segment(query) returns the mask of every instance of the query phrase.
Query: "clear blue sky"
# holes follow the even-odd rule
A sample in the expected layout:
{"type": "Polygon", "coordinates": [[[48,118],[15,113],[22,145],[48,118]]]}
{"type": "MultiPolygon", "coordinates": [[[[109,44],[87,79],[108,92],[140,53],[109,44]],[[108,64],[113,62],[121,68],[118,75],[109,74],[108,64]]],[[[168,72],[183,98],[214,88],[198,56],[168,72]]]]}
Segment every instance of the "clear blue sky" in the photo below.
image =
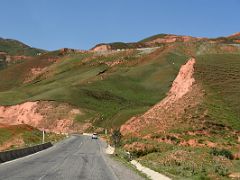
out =
{"type": "Polygon", "coordinates": [[[0,37],[17,39],[29,45],[40,48],[51,50],[66,47],[82,49],[88,49],[98,43],[119,41],[130,42],[137,41],[154,34],[163,33],[169,33],[202,37],[210,37],[225,36],[240,31],[240,0],[0,0],[0,37]]]}

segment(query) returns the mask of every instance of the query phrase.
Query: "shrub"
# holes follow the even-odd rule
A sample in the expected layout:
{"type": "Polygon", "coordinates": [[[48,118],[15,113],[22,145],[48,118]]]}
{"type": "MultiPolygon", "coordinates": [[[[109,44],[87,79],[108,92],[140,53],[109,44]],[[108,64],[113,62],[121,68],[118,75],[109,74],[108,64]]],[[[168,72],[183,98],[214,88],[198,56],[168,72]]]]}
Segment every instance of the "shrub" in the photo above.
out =
{"type": "Polygon", "coordinates": [[[132,152],[133,156],[138,158],[146,155],[152,153],[159,152],[159,150],[157,148],[153,147],[148,147],[150,148],[146,148],[132,151],[131,154],[132,152]]]}
{"type": "Polygon", "coordinates": [[[216,165],[215,168],[215,172],[222,176],[224,176],[228,175],[229,171],[228,168],[227,168],[222,165],[216,165]]]}
{"type": "Polygon", "coordinates": [[[233,153],[232,155],[231,151],[225,149],[219,150],[218,150],[215,148],[214,148],[210,151],[210,155],[211,154],[215,156],[223,156],[231,160],[233,159],[233,153]]]}
{"type": "Polygon", "coordinates": [[[111,141],[113,145],[117,147],[120,146],[120,142],[121,142],[122,135],[120,131],[120,129],[114,129],[112,134],[111,137],[111,141]]]}

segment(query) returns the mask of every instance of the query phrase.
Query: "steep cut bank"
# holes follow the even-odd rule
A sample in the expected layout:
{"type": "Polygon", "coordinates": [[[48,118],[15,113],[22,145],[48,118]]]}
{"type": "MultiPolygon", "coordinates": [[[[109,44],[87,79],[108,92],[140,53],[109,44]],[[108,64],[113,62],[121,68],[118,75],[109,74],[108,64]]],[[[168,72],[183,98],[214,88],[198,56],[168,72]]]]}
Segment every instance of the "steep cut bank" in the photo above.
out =
{"type": "Polygon", "coordinates": [[[43,128],[47,131],[57,133],[69,133],[79,131],[83,131],[84,129],[89,127],[89,125],[80,126],[80,124],[74,122],[76,115],[81,115],[80,109],[76,109],[66,104],[59,104],[54,102],[38,101],[36,102],[27,102],[22,104],[11,106],[0,106],[0,123],[7,125],[13,125],[26,124],[39,129],[43,128]]]}
{"type": "Polygon", "coordinates": [[[130,134],[135,134],[135,135],[139,134],[141,130],[147,127],[156,129],[154,128],[158,127],[156,132],[163,131],[164,131],[165,128],[170,125],[168,121],[170,115],[171,116],[175,118],[180,117],[184,110],[183,111],[183,106],[178,106],[179,103],[182,97],[192,90],[195,80],[193,77],[195,60],[196,59],[192,58],[188,60],[186,64],[181,67],[179,72],[176,78],[173,83],[171,88],[166,98],[165,98],[159,103],[154,106],[140,117],[134,117],[132,118],[123,125],[121,127],[121,132],[123,135],[130,134]]]}

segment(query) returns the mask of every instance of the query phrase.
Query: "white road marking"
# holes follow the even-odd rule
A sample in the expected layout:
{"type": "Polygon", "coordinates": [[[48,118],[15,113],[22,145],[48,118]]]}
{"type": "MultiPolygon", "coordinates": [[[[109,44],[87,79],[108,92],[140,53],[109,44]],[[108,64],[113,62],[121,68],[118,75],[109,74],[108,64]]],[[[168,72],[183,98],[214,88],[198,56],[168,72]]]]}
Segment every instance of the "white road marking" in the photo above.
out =
{"type": "Polygon", "coordinates": [[[83,144],[82,141],[78,147],[81,148],[79,147],[83,144]]]}

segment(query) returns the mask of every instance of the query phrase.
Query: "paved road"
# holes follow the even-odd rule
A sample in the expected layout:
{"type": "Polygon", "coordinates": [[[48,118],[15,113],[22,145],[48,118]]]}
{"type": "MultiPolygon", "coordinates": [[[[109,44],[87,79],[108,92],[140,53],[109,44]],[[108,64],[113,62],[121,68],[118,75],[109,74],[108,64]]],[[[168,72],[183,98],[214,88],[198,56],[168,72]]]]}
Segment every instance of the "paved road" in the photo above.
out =
{"type": "MultiPolygon", "coordinates": [[[[125,179],[123,178],[119,178],[117,174],[114,172],[114,168],[111,168],[111,165],[109,166],[107,158],[103,153],[102,148],[102,143],[98,140],[92,140],[91,137],[83,136],[73,136],[68,139],[46,150],[36,154],[20,159],[11,162],[5,163],[0,165],[0,180],[67,180],[77,180],[81,179],[88,180],[104,180],[125,179]]],[[[134,179],[138,179],[141,178],[132,173],[130,174],[134,176],[134,179]]]]}

